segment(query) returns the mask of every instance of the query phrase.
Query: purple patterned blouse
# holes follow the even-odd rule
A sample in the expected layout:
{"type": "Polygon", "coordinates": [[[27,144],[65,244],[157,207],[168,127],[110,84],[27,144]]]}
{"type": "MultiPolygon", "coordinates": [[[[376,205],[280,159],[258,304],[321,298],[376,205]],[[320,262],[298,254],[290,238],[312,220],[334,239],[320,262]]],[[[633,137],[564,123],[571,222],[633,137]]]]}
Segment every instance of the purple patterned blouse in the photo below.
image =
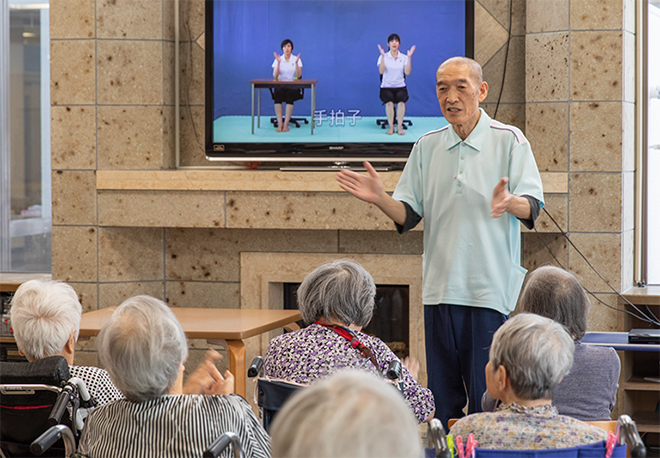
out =
{"type": "MultiPolygon", "coordinates": [[[[317,380],[322,379],[342,369],[351,368],[358,369],[382,376],[390,361],[398,357],[379,339],[360,332],[356,333],[361,342],[371,350],[380,368],[380,374],[377,374],[376,368],[369,359],[363,357],[357,349],[351,347],[350,342],[331,329],[317,324],[313,324],[303,329],[276,337],[269,344],[264,360],[264,372],[266,376],[302,384],[310,384],[317,380]]],[[[429,417],[435,408],[433,395],[430,390],[422,387],[410,374],[404,365],[402,371],[403,394],[418,420],[422,422],[429,417]]]]}

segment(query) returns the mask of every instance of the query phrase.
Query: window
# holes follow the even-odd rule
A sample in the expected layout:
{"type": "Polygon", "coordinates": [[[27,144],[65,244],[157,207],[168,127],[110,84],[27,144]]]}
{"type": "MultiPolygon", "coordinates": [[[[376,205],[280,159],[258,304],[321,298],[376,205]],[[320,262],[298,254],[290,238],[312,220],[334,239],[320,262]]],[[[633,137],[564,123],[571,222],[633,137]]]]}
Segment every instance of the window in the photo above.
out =
{"type": "Polygon", "coordinates": [[[50,83],[48,2],[44,0],[0,0],[0,17],[2,21],[0,41],[0,111],[2,120],[0,124],[0,239],[0,272],[51,272],[51,229],[50,144],[50,83]]]}

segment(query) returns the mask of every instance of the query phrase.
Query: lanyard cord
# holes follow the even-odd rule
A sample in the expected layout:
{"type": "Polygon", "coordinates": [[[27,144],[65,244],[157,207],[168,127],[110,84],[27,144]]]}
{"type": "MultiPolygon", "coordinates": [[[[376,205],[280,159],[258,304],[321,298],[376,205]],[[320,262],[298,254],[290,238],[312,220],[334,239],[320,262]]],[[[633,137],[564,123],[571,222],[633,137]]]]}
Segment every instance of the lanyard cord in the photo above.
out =
{"type": "Polygon", "coordinates": [[[344,326],[326,323],[320,320],[314,323],[325,327],[331,329],[344,338],[349,341],[351,346],[359,351],[363,357],[368,358],[380,374],[381,372],[380,368],[371,350],[360,341],[355,332],[344,326]]]}

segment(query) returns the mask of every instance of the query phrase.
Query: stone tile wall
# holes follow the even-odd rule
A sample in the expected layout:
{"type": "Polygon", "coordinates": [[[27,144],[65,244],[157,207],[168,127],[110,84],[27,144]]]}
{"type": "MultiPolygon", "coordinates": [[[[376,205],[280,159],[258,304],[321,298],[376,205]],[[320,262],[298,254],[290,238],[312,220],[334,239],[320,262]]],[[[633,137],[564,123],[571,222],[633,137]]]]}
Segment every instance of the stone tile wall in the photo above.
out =
{"type": "MultiPolygon", "coordinates": [[[[53,195],[53,277],[70,282],[81,297],[85,311],[117,304],[134,294],[149,294],[181,307],[240,307],[240,252],[260,252],[422,254],[422,231],[399,236],[377,210],[340,193],[230,192],[96,191],[96,170],[157,170],[174,168],[173,4],[172,0],[51,0],[51,91],[53,195]],[[136,215],[130,211],[133,205],[148,209],[136,215]],[[262,229],[252,229],[255,217],[262,229]],[[175,227],[184,219],[187,227],[175,227]]],[[[506,0],[480,0],[475,3],[477,39],[476,57],[483,65],[490,90],[484,106],[492,116],[499,98],[498,119],[523,128],[533,144],[540,170],[565,173],[570,177],[569,194],[547,194],[547,208],[562,228],[618,290],[630,283],[632,218],[628,209],[632,198],[632,82],[630,1],[513,0],[512,10],[506,0]]],[[[202,0],[182,0],[181,165],[209,165],[196,139],[203,140],[203,50],[204,16],[202,0]]],[[[525,232],[523,236],[524,265],[530,269],[552,261],[543,242],[608,303],[615,302],[599,280],[589,272],[546,216],[538,220],[539,235],[525,232]]],[[[615,329],[617,316],[596,305],[591,329],[615,329]]],[[[98,364],[93,340],[79,344],[76,363],[98,364]]],[[[201,356],[206,343],[191,341],[191,368],[201,356]]]]}

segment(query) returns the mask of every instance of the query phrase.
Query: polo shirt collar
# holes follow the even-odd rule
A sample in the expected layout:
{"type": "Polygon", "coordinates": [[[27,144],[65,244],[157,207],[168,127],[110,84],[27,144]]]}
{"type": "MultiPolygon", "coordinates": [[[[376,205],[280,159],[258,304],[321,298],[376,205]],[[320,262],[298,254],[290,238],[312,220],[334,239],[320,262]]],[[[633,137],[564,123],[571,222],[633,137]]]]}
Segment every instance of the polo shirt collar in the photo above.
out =
{"type": "MultiPolygon", "coordinates": [[[[476,126],[464,142],[477,151],[481,151],[483,145],[490,127],[491,119],[482,108],[479,108],[480,114],[480,118],[476,126]]],[[[449,127],[449,136],[450,136],[448,149],[452,148],[463,141],[456,133],[452,126],[449,127]]]]}

